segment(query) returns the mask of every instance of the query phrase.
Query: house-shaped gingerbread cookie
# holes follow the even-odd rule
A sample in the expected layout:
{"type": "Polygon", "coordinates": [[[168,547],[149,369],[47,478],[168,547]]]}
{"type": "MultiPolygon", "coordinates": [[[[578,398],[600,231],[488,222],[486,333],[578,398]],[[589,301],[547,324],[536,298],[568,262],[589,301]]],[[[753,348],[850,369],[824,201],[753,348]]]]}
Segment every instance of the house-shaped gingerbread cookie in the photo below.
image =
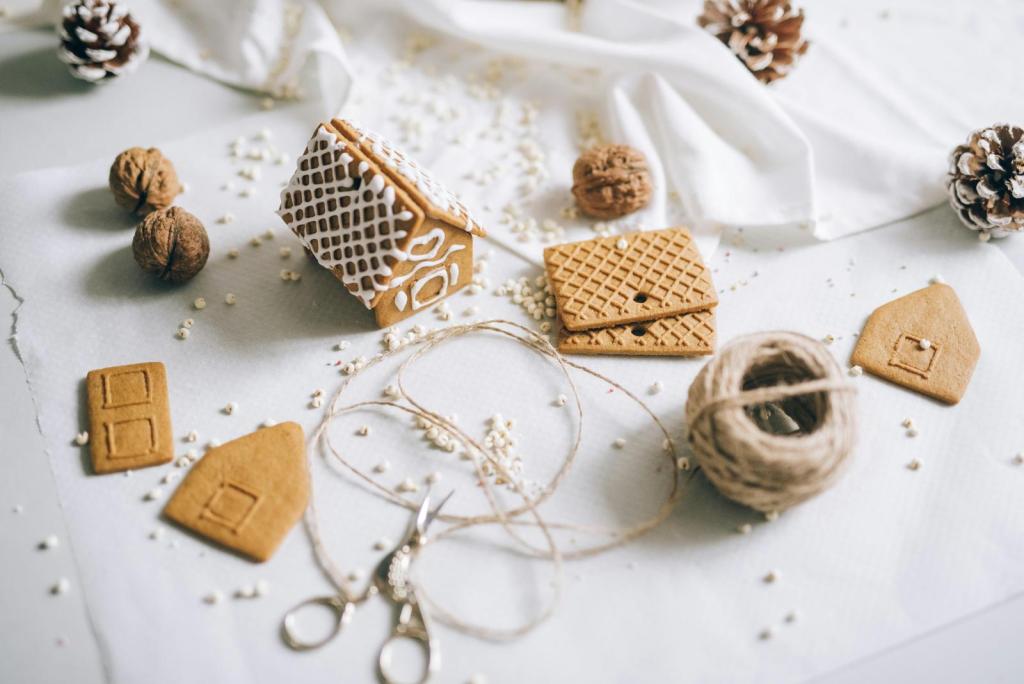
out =
{"type": "Polygon", "coordinates": [[[473,270],[473,237],[486,235],[456,196],[384,138],[340,119],[319,125],[297,163],[297,168],[282,194],[278,214],[316,260],[333,274],[375,314],[378,325],[385,328],[443,299],[471,282],[473,270]]]}
{"type": "Polygon", "coordinates": [[[954,290],[946,284],[937,283],[884,304],[874,311],[867,320],[851,358],[851,363],[876,376],[948,404],[956,404],[963,397],[980,356],[980,346],[962,305],[954,290]]]}

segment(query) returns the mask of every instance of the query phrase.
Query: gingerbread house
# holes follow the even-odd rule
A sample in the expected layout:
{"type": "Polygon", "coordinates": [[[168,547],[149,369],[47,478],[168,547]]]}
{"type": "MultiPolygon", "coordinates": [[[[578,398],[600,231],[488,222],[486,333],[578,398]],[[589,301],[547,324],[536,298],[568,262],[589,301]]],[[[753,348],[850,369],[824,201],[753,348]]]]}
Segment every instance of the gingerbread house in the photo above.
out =
{"type": "Polygon", "coordinates": [[[282,194],[278,214],[316,260],[333,274],[374,313],[379,326],[387,327],[445,298],[471,282],[473,269],[473,237],[486,235],[456,196],[384,138],[342,119],[319,125],[297,163],[297,168],[282,194]]]}

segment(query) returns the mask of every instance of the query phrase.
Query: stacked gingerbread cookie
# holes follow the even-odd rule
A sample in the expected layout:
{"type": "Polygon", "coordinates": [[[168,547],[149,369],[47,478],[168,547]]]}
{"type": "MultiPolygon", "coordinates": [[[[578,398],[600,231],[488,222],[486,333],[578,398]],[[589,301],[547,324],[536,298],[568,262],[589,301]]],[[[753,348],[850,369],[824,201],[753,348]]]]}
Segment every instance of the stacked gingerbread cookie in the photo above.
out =
{"type": "Polygon", "coordinates": [[[557,348],[563,353],[680,356],[699,356],[713,353],[715,341],[715,307],[718,302],[711,276],[687,228],[678,227],[557,245],[546,249],[544,253],[547,274],[555,299],[561,326],[557,348]]]}

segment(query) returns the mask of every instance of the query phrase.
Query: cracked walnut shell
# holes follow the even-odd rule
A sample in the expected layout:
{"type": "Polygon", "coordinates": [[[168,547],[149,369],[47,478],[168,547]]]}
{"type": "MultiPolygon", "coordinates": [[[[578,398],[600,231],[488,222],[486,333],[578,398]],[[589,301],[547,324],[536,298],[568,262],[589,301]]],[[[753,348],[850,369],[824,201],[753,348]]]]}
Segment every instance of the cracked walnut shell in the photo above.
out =
{"type": "Polygon", "coordinates": [[[109,177],[109,185],[117,204],[132,212],[144,215],[170,206],[176,197],[182,190],[172,163],[156,148],[145,149],[138,147],[132,147],[120,153],[110,168],[109,177]]]}
{"type": "Polygon", "coordinates": [[[190,280],[204,267],[209,255],[209,242],[207,233],[201,222],[193,215],[177,206],[151,213],[138,225],[132,244],[134,257],[142,269],[172,283],[180,283],[190,280]]]}
{"type": "Polygon", "coordinates": [[[648,203],[651,197],[652,187],[649,170],[643,154],[636,149],[623,145],[601,145],[588,150],[581,155],[574,165],[572,191],[582,212],[590,216],[601,219],[615,219],[640,209],[648,203]]]}

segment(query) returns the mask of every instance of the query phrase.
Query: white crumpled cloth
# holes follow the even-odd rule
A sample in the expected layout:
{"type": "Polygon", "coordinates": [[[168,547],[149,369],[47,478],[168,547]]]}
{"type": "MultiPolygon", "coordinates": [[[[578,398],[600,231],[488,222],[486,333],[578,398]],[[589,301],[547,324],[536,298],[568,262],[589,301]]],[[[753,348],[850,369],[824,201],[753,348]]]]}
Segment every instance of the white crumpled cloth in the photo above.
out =
{"type": "MultiPolygon", "coordinates": [[[[468,40],[493,53],[565,65],[594,67],[592,88],[605,96],[605,124],[612,139],[639,147],[650,158],[658,192],[645,218],[650,228],[665,223],[667,192],[678,192],[686,219],[704,235],[703,246],[709,249],[723,225],[756,226],[803,223],[820,239],[831,239],[894,221],[943,202],[947,152],[972,129],[1023,112],[1003,83],[1012,82],[1013,42],[999,38],[1023,11],[998,0],[962,6],[952,2],[907,1],[894,11],[880,2],[805,1],[811,49],[790,77],[767,88],[754,79],[727,49],[693,22],[702,4],[697,0],[585,0],[578,32],[571,30],[563,3],[522,0],[245,0],[233,3],[182,0],[172,3],[136,0],[132,4],[157,52],[190,68],[232,84],[279,94],[301,93],[323,99],[325,117],[337,112],[353,79],[358,80],[345,57],[346,31],[356,38],[400,13],[443,35],[468,40]],[[1006,21],[977,25],[981,7],[1006,21]]],[[[558,106],[559,93],[553,92],[546,106],[558,106]]]]}

